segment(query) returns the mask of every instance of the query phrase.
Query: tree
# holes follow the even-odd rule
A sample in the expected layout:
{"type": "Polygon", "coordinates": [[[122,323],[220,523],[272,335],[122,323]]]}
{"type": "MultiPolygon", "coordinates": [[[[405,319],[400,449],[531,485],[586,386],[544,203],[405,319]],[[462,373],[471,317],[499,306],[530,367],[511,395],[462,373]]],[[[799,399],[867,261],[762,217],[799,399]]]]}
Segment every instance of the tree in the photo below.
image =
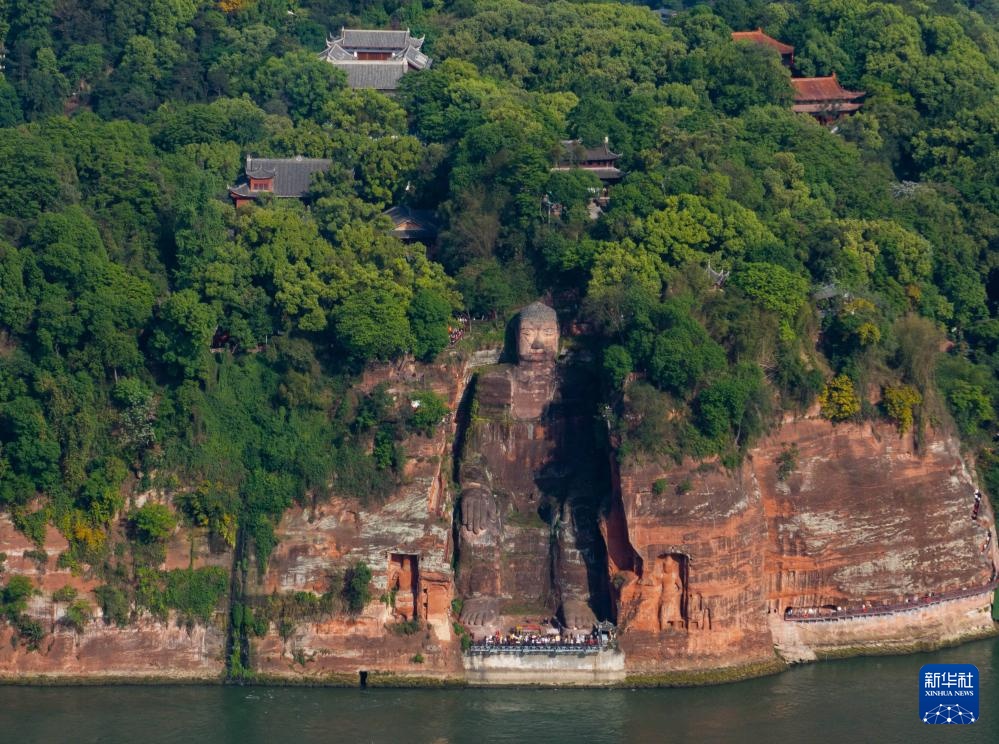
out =
{"type": "Polygon", "coordinates": [[[183,377],[196,377],[201,376],[206,368],[209,345],[216,328],[217,315],[211,307],[202,303],[193,290],[185,289],[171,295],[160,307],[158,325],[153,335],[152,344],[157,351],[161,360],[183,377]]]}
{"type": "Polygon", "coordinates": [[[898,425],[901,434],[905,434],[913,425],[913,407],[921,404],[923,399],[918,390],[908,384],[896,387],[886,387],[883,392],[883,403],[888,417],[898,425]]]}
{"type": "Polygon", "coordinates": [[[786,339],[794,338],[790,325],[806,302],[809,284],[808,280],[789,271],[783,267],[775,264],[758,262],[747,263],[741,270],[733,274],[732,282],[750,297],[764,308],[778,314],[782,321],[782,336],[786,339]]]}
{"type": "Polygon", "coordinates": [[[13,127],[21,123],[23,119],[22,107],[15,88],[5,79],[0,76],[0,128],[4,128],[13,127]]]}
{"type": "Polygon", "coordinates": [[[448,322],[451,316],[451,306],[446,298],[431,290],[421,288],[416,291],[408,309],[409,322],[413,337],[413,353],[419,360],[430,361],[449,344],[448,322]]]}
{"type": "Polygon", "coordinates": [[[350,295],[332,312],[337,339],[352,360],[362,363],[371,360],[388,360],[412,348],[413,338],[405,306],[397,296],[385,288],[360,289],[350,295]]]}
{"type": "Polygon", "coordinates": [[[308,51],[290,52],[282,57],[270,57],[257,71],[253,87],[256,100],[267,110],[283,109],[296,120],[318,119],[328,104],[335,99],[337,92],[344,88],[346,83],[346,73],[308,51]]]}
{"type": "Polygon", "coordinates": [[[411,412],[406,425],[411,429],[427,437],[431,437],[449,411],[447,404],[440,396],[430,390],[411,397],[411,412]]]}
{"type": "Polygon", "coordinates": [[[619,345],[611,345],[604,350],[603,357],[603,368],[605,379],[612,390],[620,390],[633,370],[633,360],[627,349],[619,345]]]}
{"type": "Polygon", "coordinates": [[[713,103],[726,114],[735,116],[742,113],[751,107],[768,105],[785,106],[791,104],[793,92],[791,87],[789,71],[784,67],[775,51],[757,44],[735,44],[725,41],[710,48],[704,56],[706,76],[709,94],[713,103]]]}
{"type": "Polygon", "coordinates": [[[7,130],[0,139],[0,212],[22,219],[32,217],[56,203],[61,191],[58,176],[60,169],[51,149],[40,139],[22,132],[7,130]]]}
{"type": "Polygon", "coordinates": [[[349,611],[353,614],[359,614],[370,600],[370,584],[372,577],[371,570],[365,562],[359,561],[350,566],[345,575],[343,594],[347,602],[349,611]]]}

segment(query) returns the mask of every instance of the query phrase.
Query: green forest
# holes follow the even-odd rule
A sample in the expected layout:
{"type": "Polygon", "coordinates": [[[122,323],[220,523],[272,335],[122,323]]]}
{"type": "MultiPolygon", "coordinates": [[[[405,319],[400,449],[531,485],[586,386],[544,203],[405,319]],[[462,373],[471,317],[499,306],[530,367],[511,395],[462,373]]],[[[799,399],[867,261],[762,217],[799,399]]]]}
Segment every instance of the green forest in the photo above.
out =
{"type": "MultiPolygon", "coordinates": [[[[430,363],[449,347],[448,327],[457,312],[497,318],[490,338],[466,338],[468,348],[493,342],[519,307],[542,296],[587,333],[570,341],[590,348],[621,457],[716,457],[731,467],[784,413],[819,406],[832,421],[885,420],[917,436],[936,428],[958,430],[992,495],[999,495],[999,452],[995,452],[999,359],[999,0],[848,0],[665,2],[665,8],[615,2],[471,0],[0,0],[0,506],[39,547],[50,524],[70,542],[60,566],[101,572],[104,616],[126,623],[130,604],[202,620],[228,588],[219,570],[158,572],[164,541],[180,518],[231,547],[241,541],[265,564],[282,514],[294,501],[336,493],[377,500],[401,478],[399,444],[409,432],[429,432],[447,409],[429,393],[416,416],[381,391],[360,397],[351,385],[365,365],[411,355],[430,363]],[[330,35],[343,28],[411,28],[434,65],[406,75],[395,95],[347,88],[346,74],[318,57],[330,35]],[[758,28],[795,47],[796,75],[836,75],[845,88],[866,92],[861,111],[830,126],[791,111],[790,72],[770,48],[731,41],[731,31],[758,28]],[[331,158],[304,200],[266,198],[236,210],[227,194],[248,156],[331,158]],[[625,175],[597,220],[587,206],[597,177],[580,170],[552,171],[561,139],[610,144],[625,175]],[[435,245],[406,244],[389,235],[384,210],[397,204],[435,211],[442,227],[435,245]],[[155,487],[173,495],[177,513],[153,504],[133,511],[128,495],[155,487]]],[[[29,590],[13,584],[0,591],[0,608],[17,624],[29,590]]]]}

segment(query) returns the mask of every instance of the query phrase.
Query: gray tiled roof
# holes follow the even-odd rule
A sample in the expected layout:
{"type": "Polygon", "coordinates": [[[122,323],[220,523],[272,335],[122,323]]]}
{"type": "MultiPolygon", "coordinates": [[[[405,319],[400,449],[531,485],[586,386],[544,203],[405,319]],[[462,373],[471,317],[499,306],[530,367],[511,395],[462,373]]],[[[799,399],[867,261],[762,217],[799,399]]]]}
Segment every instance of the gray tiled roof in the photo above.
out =
{"type": "Polygon", "coordinates": [[[431,63],[431,58],[425,54],[416,47],[412,46],[407,48],[403,56],[410,65],[419,70],[427,69],[431,63]]]}
{"type": "Polygon", "coordinates": [[[369,88],[377,90],[395,90],[398,86],[398,82],[408,69],[408,63],[404,60],[397,61],[336,61],[331,63],[347,73],[349,88],[369,88]]]}
{"type": "Polygon", "coordinates": [[[393,234],[403,239],[421,240],[434,238],[438,230],[438,226],[433,212],[429,210],[414,209],[405,205],[401,206],[394,206],[382,213],[391,218],[395,226],[393,234]],[[416,223],[419,227],[412,229],[405,229],[401,226],[408,222],[416,223]]]}
{"type": "Polygon", "coordinates": [[[341,34],[341,44],[345,49],[360,50],[403,50],[412,45],[418,50],[422,44],[423,38],[417,39],[411,36],[408,29],[403,31],[387,30],[376,30],[342,29],[341,34]]]}
{"type": "Polygon", "coordinates": [[[332,62],[338,60],[349,60],[354,59],[354,55],[350,52],[346,50],[338,43],[330,43],[324,51],[320,53],[320,57],[332,62]]]}
{"type": "MultiPolygon", "coordinates": [[[[432,59],[421,51],[423,38],[416,39],[410,36],[408,31],[378,31],[344,30],[341,37],[327,39],[327,47],[317,56],[334,64],[345,62],[391,63],[404,60],[414,69],[419,70],[427,69],[431,65],[432,59]],[[390,58],[386,60],[358,60],[358,54],[365,52],[390,53],[390,58]]],[[[376,87],[372,85],[352,85],[352,87],[376,87]]],[[[366,75],[356,71],[355,75],[366,75]]]]}
{"type": "Polygon", "coordinates": [[[608,166],[599,167],[580,165],[568,165],[562,164],[549,169],[554,172],[563,172],[577,169],[592,173],[600,179],[604,181],[616,181],[624,177],[624,172],[616,167],[608,166]]]}
{"type": "Polygon", "coordinates": [[[564,151],[563,160],[568,160],[576,162],[615,160],[619,159],[620,155],[611,151],[606,141],[597,147],[585,147],[581,140],[564,140],[560,143],[564,151]]]}
{"type": "MultiPolygon", "coordinates": [[[[298,156],[294,158],[276,159],[247,157],[245,171],[248,176],[252,174],[257,177],[273,174],[273,195],[277,197],[300,198],[306,194],[311,187],[313,174],[328,171],[333,161],[326,159],[317,159],[298,156]]],[[[243,183],[229,189],[231,192],[243,196],[256,196],[259,192],[251,192],[247,184],[243,183]]]]}

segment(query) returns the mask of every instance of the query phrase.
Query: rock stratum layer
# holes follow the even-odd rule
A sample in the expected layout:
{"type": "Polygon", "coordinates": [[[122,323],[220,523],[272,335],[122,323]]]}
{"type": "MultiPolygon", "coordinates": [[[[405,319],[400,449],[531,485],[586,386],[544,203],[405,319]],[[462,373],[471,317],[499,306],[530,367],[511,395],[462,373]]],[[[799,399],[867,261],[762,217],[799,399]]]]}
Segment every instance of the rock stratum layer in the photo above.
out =
{"type": "MultiPolygon", "coordinates": [[[[622,672],[634,679],[737,668],[772,668],[777,658],[799,661],[864,651],[900,651],[992,632],[989,585],[998,559],[993,513],[986,498],[977,521],[971,520],[976,482],[953,437],[930,433],[916,450],[913,440],[882,424],[837,425],[809,418],[789,422],[760,442],[736,471],[711,463],[686,462],[679,466],[633,460],[611,465],[611,491],[599,523],[606,551],[611,617],[618,624],[622,672]],[[787,617],[821,618],[833,608],[861,612],[857,619],[802,623],[787,617]],[[978,587],[982,591],[943,603],[935,600],[978,587]],[[910,610],[880,615],[886,605],[910,610]]],[[[403,484],[376,504],[339,497],[288,510],[279,528],[279,544],[262,576],[250,571],[244,600],[256,607],[300,591],[321,595],[358,560],[372,567],[371,600],[357,616],[339,612],[270,623],[261,636],[249,637],[250,670],[264,678],[356,684],[360,680],[422,684],[445,679],[489,684],[481,668],[466,672],[455,622],[454,501],[452,450],[457,425],[450,419],[431,437],[413,436],[404,443],[407,459],[403,484]]],[[[207,627],[143,619],[122,629],[96,618],[78,633],[58,623],[66,604],[52,601],[52,592],[68,584],[97,606],[91,593],[100,582],[91,573],[75,576],[55,561],[67,544],[52,528],[47,534],[44,557],[5,517],[0,517],[0,551],[6,553],[3,581],[18,573],[29,576],[40,591],[27,610],[48,632],[36,652],[10,642],[11,628],[0,628],[0,677],[11,680],[41,677],[195,679],[221,678],[226,670],[228,610],[222,607],[207,627]]],[[[386,382],[393,393],[432,388],[457,407],[471,374],[465,365],[427,371],[405,364],[369,373],[363,386],[386,382]]],[[[212,553],[202,533],[179,528],[168,548],[164,568],[232,564],[231,552],[212,553]]],[[[536,664],[524,674],[558,683],[558,671],[536,664]]],[[[521,683],[525,678],[505,665],[502,674],[521,683]]]]}

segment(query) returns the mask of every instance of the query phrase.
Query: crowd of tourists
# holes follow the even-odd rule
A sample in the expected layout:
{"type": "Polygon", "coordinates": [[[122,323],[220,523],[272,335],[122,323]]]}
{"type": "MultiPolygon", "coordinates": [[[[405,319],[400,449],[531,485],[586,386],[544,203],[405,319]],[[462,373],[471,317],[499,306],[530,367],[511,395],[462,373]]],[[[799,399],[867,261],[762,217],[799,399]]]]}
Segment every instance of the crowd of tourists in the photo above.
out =
{"type": "Polygon", "coordinates": [[[553,625],[547,626],[530,625],[511,628],[506,634],[499,631],[474,640],[470,650],[474,653],[500,653],[509,652],[546,653],[595,652],[605,647],[613,639],[610,629],[595,626],[589,633],[574,631],[553,625]]]}
{"type": "Polygon", "coordinates": [[[526,632],[517,632],[512,629],[510,633],[502,634],[497,632],[493,635],[486,635],[479,644],[486,647],[596,647],[602,645],[599,635],[594,631],[588,634],[576,633],[561,633],[557,632],[553,634],[526,632]]]}

